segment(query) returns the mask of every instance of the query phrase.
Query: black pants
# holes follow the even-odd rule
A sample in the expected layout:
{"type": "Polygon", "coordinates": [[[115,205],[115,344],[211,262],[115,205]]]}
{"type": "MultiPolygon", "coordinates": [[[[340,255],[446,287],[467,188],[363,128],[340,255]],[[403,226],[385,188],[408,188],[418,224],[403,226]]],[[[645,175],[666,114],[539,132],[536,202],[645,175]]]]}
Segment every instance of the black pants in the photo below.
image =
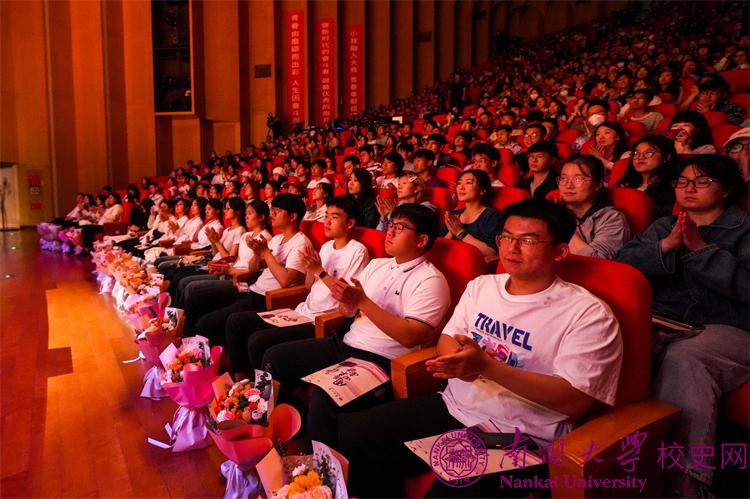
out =
{"type": "Polygon", "coordinates": [[[253,373],[255,369],[264,369],[262,362],[263,356],[267,350],[276,345],[288,342],[314,338],[315,332],[314,323],[285,327],[277,327],[269,324],[259,317],[256,312],[238,312],[230,315],[227,320],[225,330],[227,348],[230,356],[232,367],[235,372],[253,373]]]}
{"type": "Polygon", "coordinates": [[[104,232],[104,227],[101,225],[96,225],[93,224],[89,225],[85,225],[81,227],[81,236],[82,242],[84,247],[88,249],[93,249],[93,243],[97,234],[104,232]]]}
{"type": "Polygon", "coordinates": [[[230,315],[238,312],[261,311],[266,310],[265,303],[265,296],[251,291],[247,293],[239,293],[234,303],[204,315],[196,323],[193,333],[203,336],[209,339],[211,345],[224,345],[226,336],[225,329],[227,320],[230,315]]]}
{"type": "Polygon", "coordinates": [[[337,449],[338,433],[338,418],[342,413],[360,411],[392,400],[392,389],[390,382],[342,407],[338,406],[322,389],[314,387],[306,408],[298,399],[294,400],[294,391],[304,383],[300,378],[352,357],[370,361],[381,367],[390,374],[390,360],[376,354],[350,347],[343,343],[341,335],[335,334],[325,338],[296,341],[274,346],[267,350],[262,361],[263,366],[270,364],[270,369],[274,379],[280,381],[279,403],[293,403],[303,414],[307,408],[307,413],[305,417],[307,438],[325,443],[337,449]]]}
{"type": "MultiPolygon", "coordinates": [[[[350,495],[360,497],[404,497],[404,478],[416,476],[431,471],[429,466],[406,447],[403,442],[441,434],[451,430],[465,428],[463,424],[451,416],[439,393],[395,401],[363,411],[340,415],[338,427],[338,449],[350,462],[348,487],[350,495]]],[[[426,496],[431,497],[525,497],[532,490],[515,488],[511,489],[500,487],[500,474],[484,476],[471,486],[462,488],[450,487],[436,479],[426,496]]],[[[515,478],[532,477],[536,474],[541,480],[548,477],[547,466],[536,466],[510,472],[515,478]]]]}
{"type": "Polygon", "coordinates": [[[181,280],[189,285],[178,287],[177,296],[173,302],[174,306],[185,309],[185,330],[187,334],[192,335],[198,321],[205,315],[235,302],[238,296],[238,292],[231,280],[212,279],[200,280],[193,280],[189,282],[189,277],[181,280]],[[180,299],[180,288],[184,288],[180,299]]]}

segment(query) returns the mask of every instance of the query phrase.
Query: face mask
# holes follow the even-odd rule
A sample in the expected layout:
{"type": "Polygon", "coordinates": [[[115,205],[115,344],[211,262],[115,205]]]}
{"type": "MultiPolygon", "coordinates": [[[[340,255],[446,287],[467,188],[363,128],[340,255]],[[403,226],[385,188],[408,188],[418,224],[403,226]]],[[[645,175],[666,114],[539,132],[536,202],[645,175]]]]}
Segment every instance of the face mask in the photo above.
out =
{"type": "Polygon", "coordinates": [[[593,126],[597,126],[605,121],[605,116],[604,116],[600,114],[594,114],[588,118],[588,122],[593,126]]]}
{"type": "Polygon", "coordinates": [[[536,100],[539,96],[538,94],[534,93],[533,92],[530,96],[530,97],[532,100],[536,100]]]}
{"type": "Polygon", "coordinates": [[[559,92],[559,94],[560,96],[567,97],[569,94],[567,89],[564,89],[559,92]]]}

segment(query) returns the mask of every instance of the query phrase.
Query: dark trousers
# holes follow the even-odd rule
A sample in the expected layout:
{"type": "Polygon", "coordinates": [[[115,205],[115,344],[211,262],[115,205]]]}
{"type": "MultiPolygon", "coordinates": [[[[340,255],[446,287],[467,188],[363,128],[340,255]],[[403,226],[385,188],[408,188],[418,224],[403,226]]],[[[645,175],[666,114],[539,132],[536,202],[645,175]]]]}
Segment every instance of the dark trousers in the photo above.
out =
{"type": "Polygon", "coordinates": [[[265,304],[265,296],[251,291],[251,292],[238,294],[236,299],[233,303],[229,305],[204,315],[197,321],[193,333],[208,338],[211,345],[224,345],[226,336],[225,331],[226,323],[229,316],[236,312],[263,311],[266,309],[265,304]]]}
{"type": "Polygon", "coordinates": [[[81,236],[82,242],[84,247],[88,249],[92,249],[94,240],[97,234],[104,232],[104,227],[101,225],[95,225],[85,225],[81,227],[81,236]]]}
{"type": "Polygon", "coordinates": [[[263,356],[267,350],[276,345],[292,341],[314,338],[315,332],[314,323],[285,327],[277,327],[267,323],[255,312],[238,312],[230,315],[227,320],[225,329],[226,339],[226,344],[234,371],[252,374],[255,369],[264,369],[262,362],[263,356]]]}
{"type": "Polygon", "coordinates": [[[199,279],[199,277],[207,277],[207,275],[193,276],[182,279],[183,284],[187,281],[191,281],[184,288],[181,301],[178,297],[175,301],[175,306],[185,310],[185,330],[187,334],[192,335],[196,325],[203,316],[224,307],[232,304],[236,301],[238,294],[237,290],[231,280],[209,279],[199,279]]]}
{"type": "MultiPolygon", "coordinates": [[[[350,462],[348,487],[350,495],[360,497],[404,497],[404,478],[417,476],[431,471],[429,466],[406,447],[403,442],[441,434],[451,430],[465,428],[463,424],[451,416],[440,394],[436,393],[387,403],[364,411],[340,415],[338,427],[338,449],[350,462]]],[[[492,474],[481,478],[474,484],[468,487],[458,488],[446,485],[436,478],[425,497],[524,497],[533,491],[526,489],[501,487],[500,474],[492,474]]],[[[531,478],[537,474],[541,480],[549,477],[546,464],[512,471],[514,478],[531,478]]]]}
{"type": "MultiPolygon", "coordinates": [[[[305,405],[294,398],[293,392],[303,384],[300,378],[352,357],[370,361],[381,367],[390,374],[390,360],[376,354],[350,347],[344,343],[340,335],[335,334],[325,338],[296,341],[274,346],[267,350],[262,361],[263,366],[270,364],[270,369],[274,379],[280,381],[279,403],[292,403],[304,414],[305,405]]],[[[315,386],[306,407],[307,413],[304,419],[306,423],[306,434],[309,439],[322,442],[337,449],[338,431],[338,418],[342,413],[360,411],[392,400],[392,390],[390,382],[340,408],[327,393],[315,386]]]]}

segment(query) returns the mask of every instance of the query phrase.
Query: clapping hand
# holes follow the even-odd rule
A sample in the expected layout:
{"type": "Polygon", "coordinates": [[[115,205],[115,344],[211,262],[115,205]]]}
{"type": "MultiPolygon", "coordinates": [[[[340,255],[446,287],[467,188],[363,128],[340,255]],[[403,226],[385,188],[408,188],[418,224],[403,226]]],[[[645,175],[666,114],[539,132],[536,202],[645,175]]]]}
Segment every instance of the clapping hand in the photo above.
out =
{"type": "Polygon", "coordinates": [[[220,236],[219,235],[212,227],[208,227],[206,230],[206,236],[210,242],[215,243],[219,241],[220,240],[220,236]]]}
{"type": "Polygon", "coordinates": [[[334,298],[349,311],[354,311],[359,308],[367,297],[361,284],[357,279],[352,278],[352,286],[342,279],[336,279],[331,289],[331,293],[334,298]]]}
{"type": "Polygon", "coordinates": [[[324,270],[322,266],[320,257],[318,253],[309,245],[304,247],[300,255],[302,260],[302,263],[305,269],[309,273],[318,274],[324,270]]]}
{"type": "Polygon", "coordinates": [[[461,233],[465,229],[460,221],[459,217],[449,212],[445,212],[445,221],[446,227],[451,234],[455,236],[461,233]]]}
{"type": "Polygon", "coordinates": [[[433,373],[433,377],[443,379],[457,378],[470,383],[479,377],[487,364],[492,359],[473,339],[457,333],[453,338],[459,344],[459,349],[455,352],[450,354],[442,355],[426,362],[427,371],[433,373]]]}
{"type": "Polygon", "coordinates": [[[266,240],[263,236],[259,238],[249,238],[245,241],[247,241],[247,246],[257,255],[262,256],[268,249],[268,245],[266,240]]]}
{"type": "Polygon", "coordinates": [[[384,219],[396,208],[397,204],[395,199],[389,198],[385,198],[379,195],[376,199],[376,207],[382,219],[384,219]]]}

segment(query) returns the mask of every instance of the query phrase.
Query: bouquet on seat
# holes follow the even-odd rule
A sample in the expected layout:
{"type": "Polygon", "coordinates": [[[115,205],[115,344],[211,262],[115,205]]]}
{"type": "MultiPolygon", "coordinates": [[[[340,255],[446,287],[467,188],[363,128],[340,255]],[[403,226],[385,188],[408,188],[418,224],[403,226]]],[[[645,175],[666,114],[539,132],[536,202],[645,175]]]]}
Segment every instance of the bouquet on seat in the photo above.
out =
{"type": "Polygon", "coordinates": [[[296,409],[285,403],[274,408],[274,385],[269,372],[256,371],[254,384],[247,379],[234,383],[226,373],[214,382],[214,391],[215,397],[209,409],[211,419],[208,426],[210,436],[228,460],[221,465],[221,472],[228,479],[224,498],[256,497],[260,486],[255,467],[275,445],[283,444],[292,438],[301,428],[301,418],[296,409]]]}

